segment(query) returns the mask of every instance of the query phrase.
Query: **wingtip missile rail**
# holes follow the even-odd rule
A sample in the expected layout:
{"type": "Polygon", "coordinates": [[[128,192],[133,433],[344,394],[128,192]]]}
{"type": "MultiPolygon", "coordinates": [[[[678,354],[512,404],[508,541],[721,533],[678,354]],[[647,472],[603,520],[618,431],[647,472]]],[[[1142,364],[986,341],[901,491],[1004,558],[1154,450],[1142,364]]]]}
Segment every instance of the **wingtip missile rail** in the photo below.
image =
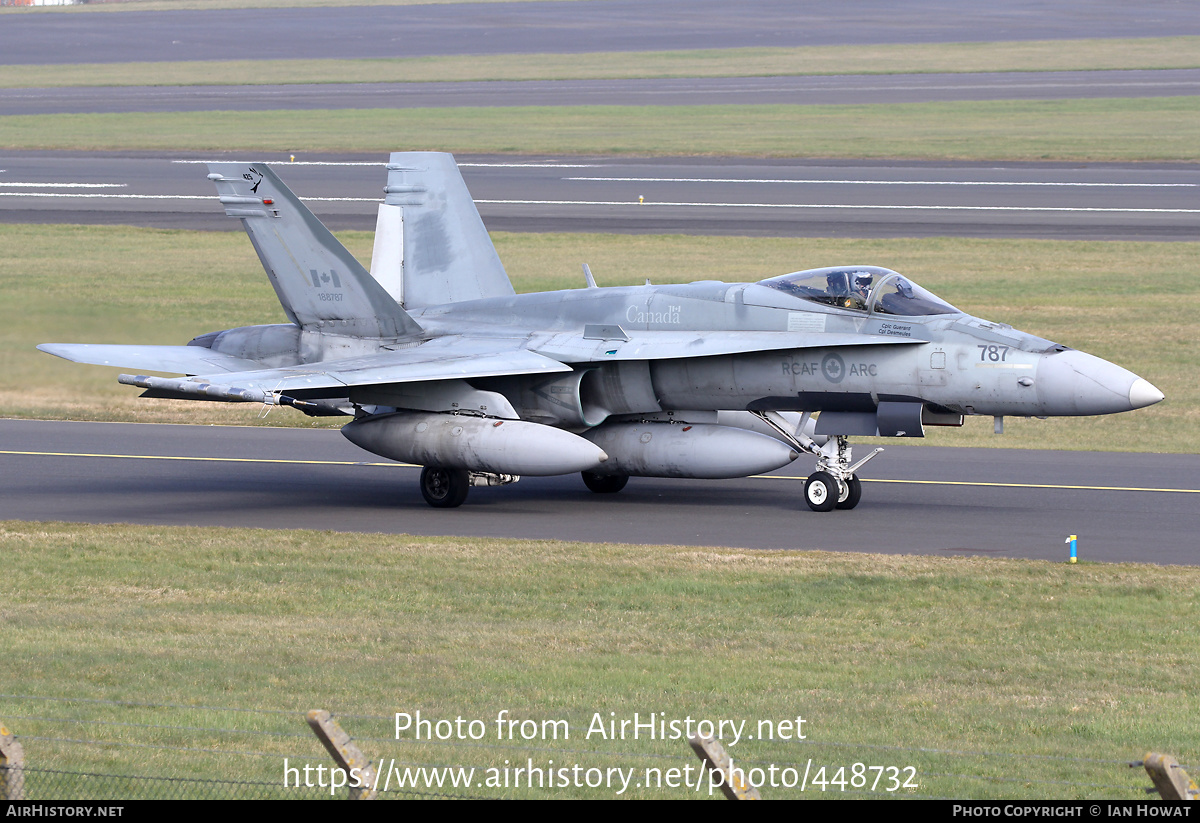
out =
{"type": "Polygon", "coordinates": [[[123,374],[118,377],[119,383],[145,389],[154,392],[189,396],[226,402],[242,402],[290,406],[302,409],[316,405],[281,393],[216,384],[191,378],[165,378],[141,375],[129,375],[123,374]]]}

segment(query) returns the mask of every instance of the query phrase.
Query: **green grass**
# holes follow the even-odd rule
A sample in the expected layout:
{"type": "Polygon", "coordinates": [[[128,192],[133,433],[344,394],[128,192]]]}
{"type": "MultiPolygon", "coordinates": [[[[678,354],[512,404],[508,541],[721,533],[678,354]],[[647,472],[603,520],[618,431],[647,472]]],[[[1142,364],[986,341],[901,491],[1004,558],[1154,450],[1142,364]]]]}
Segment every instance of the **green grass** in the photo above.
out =
{"type": "MultiPolygon", "coordinates": [[[[283,755],[314,764],[329,763],[302,722],[303,711],[331,709],[371,757],[412,764],[523,764],[679,768],[696,761],[683,741],[584,739],[594,714],[630,720],[634,712],[750,721],[805,718],[806,741],[743,740],[729,750],[737,763],[759,765],[916,766],[920,797],[1137,799],[1148,777],[1126,766],[1148,750],[1165,751],[1190,764],[1200,756],[1198,669],[1190,644],[1200,605],[1200,569],[961,558],[912,557],[367,535],[303,532],[11,523],[0,524],[5,569],[0,588],[6,664],[0,719],[23,739],[30,766],[101,773],[280,781],[283,755]],[[492,721],[502,709],[518,720],[567,720],[570,740],[496,741],[493,736],[470,746],[394,739],[394,712],[492,721]]],[[[610,796],[605,790],[472,790],[482,796],[610,796]]],[[[687,797],[688,791],[642,790],[631,796],[687,797]]],[[[763,789],[766,797],[798,797],[797,790],[763,789]]]]}
{"type": "MultiPolygon", "coordinates": [[[[1192,326],[1200,308],[1200,283],[1193,274],[1200,244],[957,239],[849,240],[626,235],[496,234],[493,239],[518,292],[581,287],[580,263],[588,262],[602,286],[701,280],[752,281],[790,271],[839,263],[874,263],[902,271],[963,310],[1096,354],[1140,374],[1163,390],[1168,400],[1151,408],[1118,416],[1040,421],[1009,419],[1005,436],[992,436],[990,419],[972,419],[963,430],[931,429],[930,444],[1178,452],[1200,452],[1200,378],[1195,361],[1192,326]]],[[[40,342],[82,342],[180,344],[201,333],[241,325],[283,321],[282,311],[244,234],[101,227],[0,225],[0,260],[8,317],[0,336],[0,414],[7,416],[103,420],[256,423],[258,410],[214,404],[139,400],[134,390],[115,384],[119,370],[77,365],[35,351],[40,342]]],[[[370,259],[371,233],[347,231],[339,236],[365,263],[370,259]]],[[[265,424],[314,425],[293,410],[276,410],[265,424]]]]}
{"type": "Polygon", "coordinates": [[[222,150],[298,153],[321,151],[377,151],[433,149],[466,153],[637,155],[708,155],[935,159],[940,160],[1195,161],[1200,158],[1200,97],[1171,98],[799,106],[780,105],[439,108],[294,111],[23,115],[0,117],[0,148],[18,149],[211,151],[222,150]]]}
{"type": "Polygon", "coordinates": [[[354,59],[195,61],[6,66],[0,78],[0,87],[232,85],[595,79],[866,74],[890,74],[1179,69],[1200,67],[1200,37],[1098,39],[951,44],[796,47],[565,54],[511,54],[382,59],[354,59]]]}

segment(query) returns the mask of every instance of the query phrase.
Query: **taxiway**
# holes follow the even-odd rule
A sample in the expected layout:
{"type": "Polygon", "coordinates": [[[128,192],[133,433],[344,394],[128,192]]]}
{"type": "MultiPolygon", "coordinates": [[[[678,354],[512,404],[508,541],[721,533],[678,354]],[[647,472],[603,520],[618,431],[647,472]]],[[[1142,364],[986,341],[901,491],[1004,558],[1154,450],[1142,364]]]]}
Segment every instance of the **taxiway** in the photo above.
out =
{"type": "Polygon", "coordinates": [[[1066,561],[1068,535],[1077,534],[1083,560],[1193,565],[1199,562],[1200,456],[891,446],[865,472],[863,502],[852,512],[812,513],[801,500],[802,478],[812,469],[808,458],[774,474],[727,481],[694,481],[634,477],[622,493],[610,496],[588,493],[578,476],[527,478],[509,487],[474,489],[465,506],[451,510],[429,509],[418,492],[418,468],[385,462],[352,446],[338,431],[321,430],[1,420],[0,429],[0,519],[268,528],[305,528],[344,531],[788,549],[997,556],[1066,561]]]}

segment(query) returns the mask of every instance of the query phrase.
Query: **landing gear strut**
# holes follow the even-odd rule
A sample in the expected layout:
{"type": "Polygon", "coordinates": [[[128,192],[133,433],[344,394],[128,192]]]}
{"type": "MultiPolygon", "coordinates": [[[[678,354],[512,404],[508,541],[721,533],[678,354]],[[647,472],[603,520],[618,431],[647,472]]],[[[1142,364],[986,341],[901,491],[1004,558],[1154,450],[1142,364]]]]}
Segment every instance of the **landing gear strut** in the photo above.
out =
{"type": "Polygon", "coordinates": [[[848,437],[841,435],[829,436],[824,444],[819,446],[804,430],[810,418],[808,413],[804,414],[794,432],[784,417],[775,412],[764,412],[752,412],[794,446],[818,458],[816,471],[806,479],[804,490],[805,501],[812,511],[827,512],[836,509],[853,509],[858,505],[862,494],[861,482],[856,473],[859,469],[884,449],[877,448],[864,458],[854,463],[848,437]]]}
{"type": "Polygon", "coordinates": [[[858,462],[851,464],[851,449],[847,436],[838,435],[831,438],[815,452],[818,456],[817,471],[808,478],[805,485],[805,500],[813,511],[831,511],[836,508],[846,510],[856,508],[861,498],[861,481],[855,472],[884,449],[878,448],[858,462]],[[810,492],[810,488],[818,483],[824,483],[833,480],[832,486],[827,486],[827,498],[818,490],[810,492]]]}

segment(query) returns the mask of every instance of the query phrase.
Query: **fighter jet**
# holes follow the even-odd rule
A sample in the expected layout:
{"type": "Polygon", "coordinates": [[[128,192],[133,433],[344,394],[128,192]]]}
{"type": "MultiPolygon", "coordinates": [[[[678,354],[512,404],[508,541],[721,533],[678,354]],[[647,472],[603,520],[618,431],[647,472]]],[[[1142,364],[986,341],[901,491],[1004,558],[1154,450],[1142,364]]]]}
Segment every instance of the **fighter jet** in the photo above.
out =
{"type": "Polygon", "coordinates": [[[241,220],[284,309],[287,322],[203,333],[184,346],[44,344],[37,348],[71,361],[180,375],[173,377],[122,374],[119,382],[145,389],[141,396],[290,406],[307,414],[352,416],[341,432],[353,443],[382,457],[423,466],[419,488],[430,506],[449,508],[463,503],[471,486],[500,485],[528,476],[580,473],[587,489],[602,494],[619,492],[630,477],[727,478],[773,471],[807,454],[817,462],[804,487],[804,500],[813,511],[855,508],[862,494],[858,472],[881,448],[854,462],[851,436],[923,437],[926,426],[960,426],[967,415],[1006,416],[1080,416],[1126,412],[1158,403],[1164,396],[1151,383],[1112,363],[1008,326],[967,315],[897,272],[873,265],[842,265],[786,273],[753,283],[702,282],[599,288],[585,265],[585,288],[516,295],[457,167],[448,153],[392,153],[369,273],[264,163],[218,162],[207,166],[227,215],[241,220]]]}

